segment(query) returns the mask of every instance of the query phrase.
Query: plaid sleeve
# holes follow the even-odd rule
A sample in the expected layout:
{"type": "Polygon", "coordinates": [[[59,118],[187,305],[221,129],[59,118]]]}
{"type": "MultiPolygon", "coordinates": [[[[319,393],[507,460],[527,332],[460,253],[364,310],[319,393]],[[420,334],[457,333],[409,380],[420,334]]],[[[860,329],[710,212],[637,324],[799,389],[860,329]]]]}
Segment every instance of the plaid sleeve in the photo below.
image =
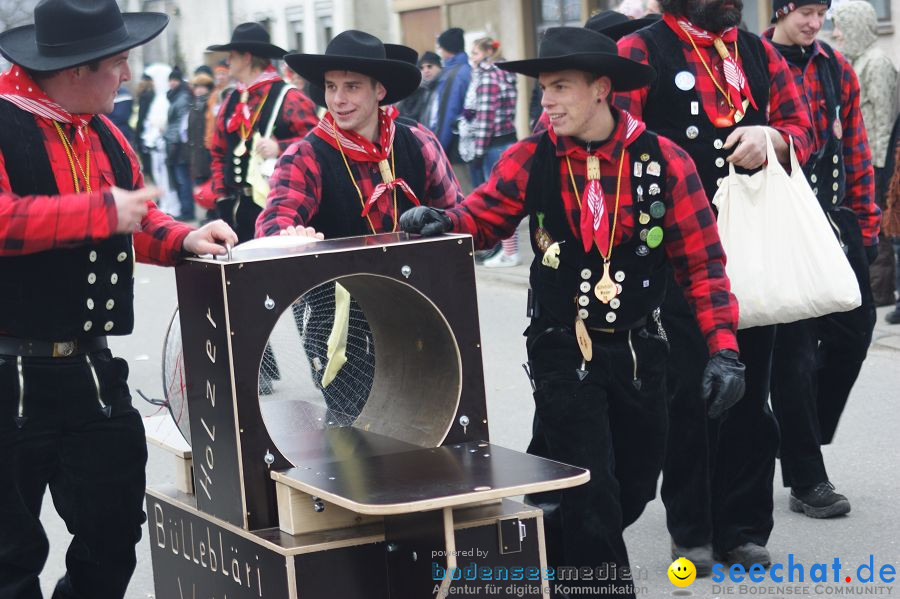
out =
{"type": "Polygon", "coordinates": [[[311,144],[305,140],[301,140],[288,148],[279,159],[275,170],[270,179],[270,191],[266,205],[256,221],[256,237],[276,235],[287,226],[307,225],[317,212],[321,193],[321,173],[311,144]]]}
{"type": "Polygon", "coordinates": [[[539,137],[533,136],[515,143],[504,152],[492,171],[489,180],[477,188],[460,204],[447,212],[453,224],[453,231],[472,234],[477,250],[491,247],[501,240],[510,237],[526,213],[524,200],[530,170],[539,137]]]}
{"type": "Polygon", "coordinates": [[[720,241],[715,218],[692,160],[681,148],[666,138],[659,137],[660,146],[667,165],[667,184],[673,209],[667,211],[664,219],[666,252],[674,271],[676,280],[685,291],[686,297],[693,308],[699,326],[706,339],[710,354],[726,349],[738,351],[736,336],[738,317],[738,304],[730,289],[730,284],[725,271],[726,258],[720,241]]]}
{"type": "MultiPolygon", "coordinates": [[[[626,92],[615,92],[612,103],[617,107],[628,112],[637,119],[642,119],[643,108],[649,92],[649,87],[644,87],[626,92]]],[[[620,39],[617,44],[619,55],[642,64],[649,64],[648,51],[644,41],[638,34],[630,34],[620,39]]]]}
{"type": "Polygon", "coordinates": [[[226,195],[224,172],[225,163],[224,162],[227,151],[227,145],[225,137],[225,108],[230,97],[230,93],[223,99],[219,110],[215,118],[215,124],[209,149],[211,157],[211,173],[212,189],[214,194],[217,198],[226,195]]]}
{"type": "Polygon", "coordinates": [[[843,56],[834,51],[837,60],[841,70],[841,84],[842,94],[840,118],[843,130],[843,153],[846,182],[845,205],[857,214],[865,246],[875,244],[880,230],[881,218],[881,211],[875,202],[874,173],[870,148],[859,105],[860,97],[860,86],[856,75],[851,66],[843,56]]]}
{"type": "Polygon", "coordinates": [[[318,122],[315,104],[298,89],[291,89],[286,94],[281,109],[281,118],[288,126],[293,136],[277,140],[282,152],[294,143],[301,140],[318,122]]]}
{"type": "Polygon", "coordinates": [[[472,131],[474,135],[474,149],[475,157],[482,157],[493,136],[495,114],[501,92],[501,88],[493,73],[477,70],[473,74],[473,82],[477,81],[475,114],[472,124],[472,131]]]}
{"type": "Polygon", "coordinates": [[[426,180],[424,197],[420,200],[426,205],[438,208],[451,208],[463,200],[463,196],[458,181],[442,147],[436,136],[429,130],[421,125],[411,128],[412,133],[419,143],[426,168],[426,180]]]}
{"type": "Polygon", "coordinates": [[[780,132],[786,144],[792,137],[797,159],[800,164],[805,164],[815,147],[813,128],[808,113],[803,104],[792,73],[786,61],[767,39],[761,39],[767,55],[770,80],[769,113],[768,125],[780,132]]]}
{"type": "Polygon", "coordinates": [[[133,241],[136,258],[138,262],[153,264],[163,266],[172,266],[185,257],[183,250],[184,239],[194,228],[174,220],[170,216],[159,210],[153,202],[148,202],[148,212],[141,221],[141,231],[134,234],[133,241]]]}

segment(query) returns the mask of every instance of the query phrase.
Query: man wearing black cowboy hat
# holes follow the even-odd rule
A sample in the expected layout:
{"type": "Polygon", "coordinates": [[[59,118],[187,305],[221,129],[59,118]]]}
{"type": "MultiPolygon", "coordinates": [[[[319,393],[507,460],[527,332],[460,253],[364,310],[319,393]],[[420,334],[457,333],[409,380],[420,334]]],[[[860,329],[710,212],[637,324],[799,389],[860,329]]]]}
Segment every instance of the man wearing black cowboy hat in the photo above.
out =
{"type": "Polygon", "coordinates": [[[458,183],[440,144],[432,133],[417,123],[396,117],[398,111],[390,105],[403,99],[416,90],[420,81],[415,51],[404,46],[385,44],[368,33],[349,29],[335,37],[328,45],[324,54],[291,54],[284,57],[289,66],[310,83],[313,97],[321,95],[328,111],[307,137],[289,148],[280,159],[271,180],[272,187],[266,207],[257,222],[257,236],[273,235],[295,227],[313,227],[329,238],[397,231],[397,218],[406,209],[421,204],[447,209],[462,199],[458,183]]]}
{"type": "Polygon", "coordinates": [[[230,76],[238,82],[237,88],[226,98],[216,117],[216,124],[210,150],[213,191],[218,199],[217,204],[220,215],[235,228],[242,242],[253,238],[255,221],[261,210],[264,196],[254,193],[247,179],[250,168],[251,153],[255,153],[267,160],[277,158],[288,146],[304,137],[317,122],[314,105],[301,91],[286,84],[271,63],[272,59],[281,59],[287,52],[270,42],[269,33],[258,23],[243,23],[236,27],[228,44],[208,46],[208,51],[229,52],[228,64],[230,76]],[[275,118],[270,138],[264,135],[274,112],[275,118]],[[254,142],[254,133],[261,135],[254,142]]]}
{"type": "MultiPolygon", "coordinates": [[[[661,0],[664,19],[623,38],[618,43],[620,55],[654,67],[660,75],[652,86],[616,95],[615,105],[641,117],[653,132],[669,137],[694,157],[707,197],[711,200],[732,163],[738,169],[759,169],[766,157],[766,135],[770,137],[781,162],[788,162],[788,138],[792,138],[801,165],[811,151],[811,125],[788,67],[771,44],[739,28],[743,0],[661,0]]],[[[700,576],[709,575],[715,553],[724,562],[768,565],[771,559],[765,547],[772,528],[774,459],[778,444],[777,424],[767,403],[775,327],[753,327],[739,332],[740,353],[747,366],[747,393],[724,421],[709,421],[700,394],[700,383],[707,358],[703,337],[680,290],[673,284],[662,311],[663,323],[674,344],[670,364],[670,431],[661,494],[667,509],[667,525],[672,538],[672,558],[684,556],[694,563],[700,576]]]]}
{"type": "Polygon", "coordinates": [[[487,247],[511,233],[523,217],[529,216],[535,257],[529,278],[533,294],[527,348],[539,426],[531,450],[540,446],[545,457],[591,469],[590,483],[561,493],[558,513],[547,521],[551,565],[594,569],[606,565],[611,578],[603,582],[581,582],[582,589],[572,595],[634,595],[622,531],[635,521],[654,495],[663,459],[666,429],[665,374],[668,341],[658,323],[658,309],[666,292],[666,267],[670,265],[685,288],[707,341],[710,358],[704,381],[714,414],[728,409],[743,393],[743,367],[736,357],[737,304],[730,291],[714,219],[691,158],[671,141],[648,132],[643,123],[608,103],[612,91],[642,88],[654,79],[653,69],[619,57],[613,40],[585,28],[548,28],[536,59],[501,63],[503,69],[538,78],[551,128],[514,144],[502,155],[489,180],[457,207],[444,211],[419,206],[401,216],[403,230],[429,235],[451,230],[473,234],[477,247],[487,247]]]}
{"type": "Polygon", "coordinates": [[[129,79],[128,52],[158,35],[169,19],[160,13],[120,13],[115,0],[40,0],[34,12],[35,23],[0,33],[0,53],[14,64],[0,76],[0,250],[3,278],[0,284],[0,506],[0,597],[41,598],[39,577],[50,548],[39,519],[43,497],[49,485],[55,507],[73,536],[66,558],[67,571],[52,594],[55,599],[107,599],[123,597],[136,562],[134,546],[142,534],[146,447],[141,416],[131,405],[125,360],[110,355],[106,335],[128,335],[133,329],[133,260],[170,266],[190,253],[225,253],[219,243],[236,243],[234,233],[220,220],[196,231],[167,217],[151,202],[158,192],[144,188],[138,159],[122,135],[103,114],[111,111],[118,87],[129,79]]]}

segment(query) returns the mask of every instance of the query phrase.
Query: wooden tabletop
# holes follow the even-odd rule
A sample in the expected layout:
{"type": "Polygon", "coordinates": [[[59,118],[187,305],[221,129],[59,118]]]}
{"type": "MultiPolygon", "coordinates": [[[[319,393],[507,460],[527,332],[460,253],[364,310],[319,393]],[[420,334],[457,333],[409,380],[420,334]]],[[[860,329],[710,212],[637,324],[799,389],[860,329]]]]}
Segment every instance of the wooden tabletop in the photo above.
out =
{"type": "Polygon", "coordinates": [[[284,471],[274,471],[270,474],[275,481],[361,514],[390,515],[424,511],[466,505],[505,497],[572,487],[589,481],[589,471],[483,442],[470,442],[435,448],[422,448],[405,452],[353,457],[349,459],[302,464],[284,471]]]}

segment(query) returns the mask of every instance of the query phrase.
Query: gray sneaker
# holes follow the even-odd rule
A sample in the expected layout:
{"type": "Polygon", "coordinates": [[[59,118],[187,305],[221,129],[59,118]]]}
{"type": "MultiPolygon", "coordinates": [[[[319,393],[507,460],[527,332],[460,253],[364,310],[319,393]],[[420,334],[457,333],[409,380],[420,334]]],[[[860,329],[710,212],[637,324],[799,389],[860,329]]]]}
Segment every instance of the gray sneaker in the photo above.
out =
{"type": "Polygon", "coordinates": [[[676,544],[673,539],[671,546],[671,556],[673,560],[683,557],[692,562],[696,570],[696,576],[699,578],[710,576],[713,563],[713,549],[711,543],[700,546],[692,547],[683,547],[676,544]]]}
{"type": "Polygon", "coordinates": [[[729,564],[741,564],[747,571],[755,564],[761,564],[764,568],[768,568],[771,564],[771,557],[769,551],[763,546],[751,542],[747,542],[734,548],[725,552],[720,556],[722,561],[729,564]]]}

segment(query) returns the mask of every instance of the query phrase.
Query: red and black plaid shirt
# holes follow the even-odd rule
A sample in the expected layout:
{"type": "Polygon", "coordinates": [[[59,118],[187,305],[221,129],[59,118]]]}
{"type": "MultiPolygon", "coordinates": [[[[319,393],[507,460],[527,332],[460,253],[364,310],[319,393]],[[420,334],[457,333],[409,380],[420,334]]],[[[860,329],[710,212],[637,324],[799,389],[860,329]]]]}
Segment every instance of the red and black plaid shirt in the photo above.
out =
{"type": "MultiPolygon", "coordinates": [[[[664,218],[664,233],[666,253],[673,266],[677,280],[694,306],[698,323],[706,338],[710,353],[724,349],[738,350],[735,334],[738,320],[738,305],[726,276],[713,277],[710,272],[724,272],[725,257],[713,215],[692,159],[678,146],[666,138],[658,137],[666,167],[666,202],[670,207],[664,218]],[[720,263],[721,269],[709,268],[714,261],[720,263]],[[714,301],[724,297],[728,298],[728,302],[714,301]]],[[[516,143],[503,153],[487,182],[475,190],[461,204],[447,212],[455,231],[472,234],[477,248],[486,248],[511,235],[526,214],[525,195],[534,155],[542,134],[537,134],[516,143]]],[[[612,107],[617,123],[614,133],[599,148],[601,180],[607,211],[615,209],[617,178],[620,157],[624,159],[619,201],[618,220],[614,241],[617,245],[632,238],[636,229],[631,204],[630,156],[626,147],[626,120],[620,111],[612,107]]],[[[561,195],[572,233],[580,240],[580,209],[572,187],[565,155],[577,141],[569,137],[559,137],[555,154],[560,158],[561,195]]],[[[586,161],[569,157],[579,196],[583,193],[586,177],[586,161]]]]}
{"type": "MultiPolygon", "coordinates": [[[[857,214],[865,245],[876,244],[881,221],[881,211],[875,202],[874,171],[866,132],[859,107],[860,89],[857,77],[851,65],[838,51],[832,50],[839,66],[841,88],[840,107],[840,122],[843,130],[841,138],[846,179],[845,205],[857,214]]],[[[832,133],[821,78],[817,70],[823,66],[818,57],[830,58],[828,52],[817,40],[813,45],[813,53],[804,69],[788,63],[813,125],[816,149],[826,143],[832,133]]],[[[763,33],[771,40],[774,28],[763,33]]]]}
{"type": "MultiPolygon", "coordinates": [[[[288,226],[308,225],[317,212],[322,194],[322,173],[311,143],[306,139],[294,144],[282,155],[270,180],[271,190],[267,200],[267,205],[257,219],[256,236],[274,235],[288,226]]],[[[422,125],[410,129],[418,143],[425,165],[425,192],[418,198],[423,205],[439,208],[450,208],[462,200],[459,184],[438,139],[422,125]]],[[[364,199],[368,200],[377,185],[383,182],[377,162],[357,162],[347,157],[355,181],[364,199]]],[[[394,228],[394,220],[400,216],[393,214],[393,203],[387,212],[381,212],[377,203],[370,208],[369,217],[376,233],[391,232],[394,228]]],[[[350,176],[345,170],[341,170],[336,176],[350,176]]],[[[398,189],[397,194],[404,193],[398,189]]]]}
{"type": "MultiPolygon", "coordinates": [[[[779,131],[787,144],[789,136],[793,138],[796,155],[800,164],[804,164],[812,151],[811,126],[807,112],[802,106],[802,101],[786,61],[768,41],[762,40],[767,57],[770,82],[768,113],[768,125],[779,131]]],[[[728,117],[732,110],[707,73],[697,54],[689,43],[681,42],[688,69],[695,77],[697,92],[705,110],[715,105],[720,116],[728,117]]],[[[640,119],[649,93],[649,88],[645,87],[633,91],[615,93],[614,104],[640,119]]],[[[647,45],[637,33],[625,36],[618,41],[619,55],[643,64],[649,64],[647,45]]],[[[713,46],[698,48],[707,64],[712,70],[722,88],[728,89],[722,70],[723,61],[713,46]]],[[[733,45],[729,45],[729,50],[733,52],[733,45]]]]}
{"type": "MultiPolygon", "coordinates": [[[[285,95],[280,112],[280,119],[294,135],[290,137],[276,140],[283,153],[291,144],[302,139],[318,122],[315,104],[299,90],[290,88],[285,95]]],[[[227,146],[226,133],[227,117],[225,107],[231,96],[229,95],[223,102],[216,117],[215,128],[210,147],[211,160],[211,176],[213,184],[213,191],[218,198],[228,193],[225,185],[224,170],[226,162],[230,162],[230,153],[227,146]]],[[[250,112],[252,115],[272,85],[265,85],[251,91],[247,103],[250,112]]],[[[255,129],[264,129],[267,123],[257,123],[255,129]]]]}
{"type": "MultiPolygon", "coordinates": [[[[13,194],[6,170],[4,157],[0,156],[0,256],[11,256],[29,254],[57,248],[70,247],[96,242],[115,234],[117,211],[110,189],[115,183],[110,163],[102,147],[99,136],[91,127],[87,128],[90,151],[90,184],[92,191],[76,193],[72,172],[64,147],[51,120],[41,117],[35,117],[47,151],[59,192],[56,196],[20,196],[13,194]]],[[[133,238],[136,260],[161,265],[172,265],[182,257],[183,240],[193,228],[176,222],[148,201],[149,209],[141,224],[141,231],[134,234],[133,238]]],[[[143,187],[143,178],[136,155],[117,127],[105,117],[100,117],[126,152],[132,167],[132,176],[138,188],[143,187]]],[[[65,134],[74,140],[74,127],[60,124],[65,134]]],[[[83,189],[84,181],[78,171],[79,184],[83,189]]]]}

